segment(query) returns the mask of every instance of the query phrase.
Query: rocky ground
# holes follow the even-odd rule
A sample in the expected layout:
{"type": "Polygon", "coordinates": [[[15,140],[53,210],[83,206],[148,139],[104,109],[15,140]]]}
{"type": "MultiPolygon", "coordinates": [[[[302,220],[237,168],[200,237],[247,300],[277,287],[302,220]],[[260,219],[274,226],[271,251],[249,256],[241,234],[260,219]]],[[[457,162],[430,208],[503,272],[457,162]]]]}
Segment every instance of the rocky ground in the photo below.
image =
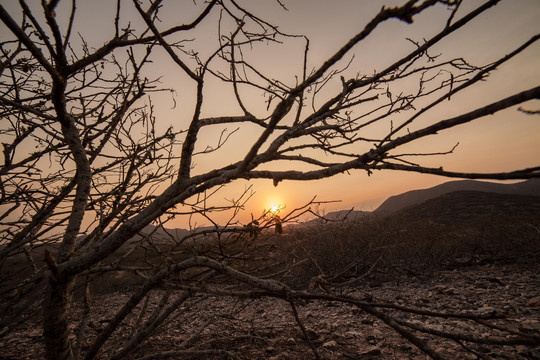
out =
{"type": "MultiPolygon", "coordinates": [[[[369,282],[354,289],[347,289],[348,294],[365,298],[372,298],[372,302],[383,302],[418,308],[449,312],[473,311],[479,313],[505,313],[505,319],[491,321],[495,324],[511,328],[522,333],[540,334],[540,260],[484,264],[437,271],[427,275],[410,278],[405,277],[384,282],[369,282]]],[[[181,314],[175,317],[131,358],[135,359],[149,353],[185,349],[223,349],[231,352],[241,359],[313,359],[314,355],[295,321],[289,304],[279,300],[243,300],[200,296],[184,304],[181,314]]],[[[311,302],[298,305],[298,313],[321,359],[425,359],[428,357],[381,321],[357,308],[333,302],[311,302]]],[[[416,334],[446,359],[540,359],[540,347],[524,345],[501,346],[486,344],[478,345],[416,334]]],[[[0,340],[0,359],[36,359],[44,357],[40,331],[34,320],[28,320],[19,332],[0,340]]],[[[391,315],[434,330],[464,333],[473,336],[499,336],[498,332],[483,325],[469,320],[447,320],[387,311],[391,315]]],[[[97,314],[91,319],[85,339],[91,340],[130,295],[122,293],[111,293],[94,300],[93,309],[97,314]]],[[[130,334],[137,319],[133,318],[123,325],[117,336],[126,337],[130,334]]],[[[156,303],[160,300],[157,292],[149,303],[156,303]]],[[[115,345],[113,341],[105,345],[109,350],[115,345]]],[[[208,360],[225,357],[207,355],[208,360]]]]}

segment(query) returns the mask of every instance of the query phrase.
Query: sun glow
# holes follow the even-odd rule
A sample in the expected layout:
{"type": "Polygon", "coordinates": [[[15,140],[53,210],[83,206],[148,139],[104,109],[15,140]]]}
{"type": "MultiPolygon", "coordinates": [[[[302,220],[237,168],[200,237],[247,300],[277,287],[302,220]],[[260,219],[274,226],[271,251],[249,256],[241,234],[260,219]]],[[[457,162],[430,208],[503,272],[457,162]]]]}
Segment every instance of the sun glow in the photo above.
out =
{"type": "Polygon", "coordinates": [[[277,213],[280,209],[280,205],[279,204],[275,204],[270,207],[269,212],[273,213],[277,213]]]}
{"type": "Polygon", "coordinates": [[[267,200],[267,205],[265,208],[265,212],[266,212],[272,215],[276,215],[282,211],[285,207],[284,202],[280,199],[276,198],[272,198],[267,200]]]}

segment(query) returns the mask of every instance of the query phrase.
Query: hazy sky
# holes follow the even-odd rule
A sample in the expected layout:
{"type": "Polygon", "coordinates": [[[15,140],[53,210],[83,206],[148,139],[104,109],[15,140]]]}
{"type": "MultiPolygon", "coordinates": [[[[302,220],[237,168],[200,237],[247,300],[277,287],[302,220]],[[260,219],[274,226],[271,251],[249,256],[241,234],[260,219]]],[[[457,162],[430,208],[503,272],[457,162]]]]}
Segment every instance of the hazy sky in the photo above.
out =
{"type": "MultiPolygon", "coordinates": [[[[478,172],[508,171],[520,168],[540,165],[540,117],[521,114],[514,108],[423,140],[418,145],[423,151],[445,151],[460,142],[454,154],[424,159],[422,164],[436,166],[442,165],[446,170],[478,172]]],[[[257,192],[250,204],[251,209],[267,207],[274,203],[286,203],[288,208],[302,204],[316,195],[321,200],[341,200],[340,204],[326,205],[326,211],[354,207],[360,210],[372,210],[389,196],[409,190],[433,186],[449,180],[442,177],[401,172],[376,172],[369,177],[362,170],[314,182],[282,182],[275,188],[269,180],[252,182],[257,192]]],[[[263,14],[281,24],[280,29],[287,32],[307,34],[310,38],[310,64],[316,66],[330,56],[346,41],[358,32],[384,4],[390,5],[403,3],[399,1],[323,1],[293,0],[285,3],[289,10],[285,12],[272,1],[266,1],[263,14]]],[[[508,52],[540,31],[540,1],[502,1],[502,2],[437,48],[445,57],[463,56],[477,64],[489,62],[508,52]]],[[[540,44],[539,42],[490,76],[489,81],[466,91],[429,116],[442,119],[471,110],[476,106],[489,103],[513,93],[537,86],[540,79],[540,44]]],[[[415,23],[410,25],[394,20],[384,23],[369,41],[355,48],[356,62],[351,72],[369,73],[375,69],[381,69],[398,59],[397,55],[411,51],[411,45],[403,39],[407,36],[419,41],[441,29],[442,11],[431,10],[415,18],[415,23]]],[[[285,72],[294,65],[299,69],[300,62],[290,58],[277,56],[268,63],[275,73],[285,72]]],[[[477,7],[483,1],[465,1],[464,10],[477,7]]],[[[525,107],[539,109],[539,101],[527,103],[525,107]]],[[[261,1],[254,1],[252,9],[263,9],[261,1]]],[[[248,182],[241,182],[239,186],[246,186],[248,182]]]]}
{"type": "MultiPolygon", "coordinates": [[[[540,165],[540,117],[524,115],[513,108],[456,129],[449,130],[421,141],[409,150],[446,151],[459,142],[459,146],[452,155],[423,159],[422,164],[428,166],[444,166],[445,170],[484,172],[506,171],[540,165]]],[[[325,211],[354,207],[360,210],[372,210],[389,196],[409,190],[433,186],[449,179],[439,177],[401,172],[376,172],[368,177],[364,171],[357,171],[314,182],[282,182],[276,187],[269,181],[237,181],[217,194],[218,203],[225,203],[251,184],[256,193],[247,206],[244,219],[252,212],[256,214],[276,203],[284,205],[289,209],[302,205],[316,195],[319,200],[342,200],[339,204],[326,205],[325,211]]],[[[310,39],[309,68],[317,67],[353,36],[385,5],[401,4],[406,1],[349,0],[282,0],[289,10],[283,10],[274,0],[237,0],[253,12],[275,24],[282,32],[307,35],[310,39]]],[[[505,0],[432,50],[449,57],[462,56],[478,65],[492,61],[507,53],[540,31],[540,0],[505,0]]],[[[440,6],[416,17],[412,26],[396,20],[384,22],[370,38],[353,49],[354,61],[345,75],[366,74],[382,69],[413,49],[406,37],[419,41],[439,31],[444,25],[444,8],[440,6]]],[[[426,121],[435,121],[468,111],[476,107],[537,85],[540,78],[540,43],[536,43],[490,76],[489,80],[462,93],[429,114],[426,121]]],[[[155,61],[163,75],[163,86],[176,88],[174,109],[171,95],[156,98],[153,102],[158,109],[157,115],[164,128],[174,123],[175,128],[186,127],[193,110],[193,84],[178,70],[170,65],[167,59],[158,57],[155,61]]],[[[296,76],[301,74],[304,43],[300,39],[287,41],[278,51],[275,47],[256,47],[251,55],[271,76],[293,86],[296,76]]],[[[93,46],[101,46],[114,32],[112,1],[78,0],[78,29],[93,46]]],[[[234,135],[221,156],[214,154],[195,158],[197,174],[239,160],[260,130],[249,129],[234,135]]],[[[208,89],[205,98],[208,105],[203,108],[203,116],[238,114],[238,109],[229,89],[217,87],[208,89]]],[[[199,0],[168,0],[160,17],[164,24],[175,22],[183,23],[192,18],[204,4],[199,0]]],[[[216,46],[217,21],[207,21],[199,31],[193,44],[201,45],[210,44],[209,51],[216,46]]],[[[244,93],[252,112],[265,111],[264,98],[244,93]]],[[[201,133],[202,147],[216,142],[220,130],[201,133]]],[[[132,24],[139,23],[130,1],[125,1],[125,14],[132,17],[132,24]]],[[[479,6],[483,1],[465,1],[462,11],[479,6]]],[[[69,10],[68,6],[58,9],[57,19],[64,18],[69,10]]],[[[0,1],[8,10],[17,7],[16,1],[0,1]]],[[[529,109],[540,109],[540,101],[524,104],[529,109]]],[[[178,220],[175,225],[186,226],[186,220],[178,220]]],[[[211,19],[217,20],[217,12],[211,19]]]]}

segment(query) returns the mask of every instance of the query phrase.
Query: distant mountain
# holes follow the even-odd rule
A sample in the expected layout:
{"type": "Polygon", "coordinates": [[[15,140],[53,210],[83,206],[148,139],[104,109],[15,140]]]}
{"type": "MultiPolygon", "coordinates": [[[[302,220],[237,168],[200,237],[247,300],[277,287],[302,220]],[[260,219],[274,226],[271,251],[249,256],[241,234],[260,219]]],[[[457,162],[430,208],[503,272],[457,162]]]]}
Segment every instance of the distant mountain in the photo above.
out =
{"type": "Polygon", "coordinates": [[[147,225],[140,233],[132,238],[127,242],[128,246],[131,246],[131,244],[140,242],[141,238],[146,237],[151,237],[154,244],[160,243],[161,244],[173,244],[177,241],[181,240],[185,236],[189,235],[190,231],[185,229],[177,228],[169,228],[159,227],[152,225],[147,225]]]}
{"type": "Polygon", "coordinates": [[[365,216],[371,214],[371,212],[355,210],[350,209],[352,210],[341,210],[328,213],[324,215],[324,218],[330,220],[334,221],[339,220],[346,220],[344,219],[350,220],[365,216]]]}
{"type": "Polygon", "coordinates": [[[347,210],[340,210],[327,213],[319,215],[322,217],[316,217],[301,223],[297,224],[287,224],[287,227],[294,228],[309,226],[318,224],[322,224],[333,221],[354,221],[373,214],[372,212],[368,211],[362,211],[351,209],[347,210]]]}
{"type": "Polygon", "coordinates": [[[373,212],[377,214],[388,215],[415,205],[421,204],[428,200],[433,199],[448,193],[459,191],[476,191],[501,194],[537,196],[540,197],[540,179],[533,179],[525,181],[511,184],[494,183],[481,181],[467,180],[450,181],[427,189],[414,190],[390,197],[373,212]]]}
{"type": "Polygon", "coordinates": [[[414,223],[418,221],[445,224],[460,224],[473,223],[480,219],[485,219],[490,221],[494,221],[506,219],[527,218],[540,217],[540,197],[536,196],[512,194],[494,193],[479,191],[472,191],[458,191],[447,193],[419,204],[408,207],[392,214],[392,218],[414,223]]]}

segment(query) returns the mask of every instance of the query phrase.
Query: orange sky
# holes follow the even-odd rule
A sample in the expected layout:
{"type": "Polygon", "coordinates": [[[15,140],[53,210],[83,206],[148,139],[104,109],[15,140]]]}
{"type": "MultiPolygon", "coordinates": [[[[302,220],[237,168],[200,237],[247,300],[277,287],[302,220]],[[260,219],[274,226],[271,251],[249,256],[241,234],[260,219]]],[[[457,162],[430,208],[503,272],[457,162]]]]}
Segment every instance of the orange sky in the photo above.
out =
{"type": "MultiPolygon", "coordinates": [[[[445,151],[460,142],[454,154],[424,159],[423,165],[444,166],[445,170],[480,172],[506,171],[539,165],[540,153],[540,119],[517,112],[514,108],[420,141],[417,146],[424,151],[445,151]]],[[[341,200],[340,203],[325,205],[323,210],[329,211],[353,207],[360,210],[372,210],[389,196],[409,190],[434,186],[450,179],[435,176],[400,172],[377,172],[369,177],[362,170],[312,182],[282,182],[276,187],[269,181],[241,181],[229,187],[236,194],[251,184],[256,192],[246,210],[257,213],[277,202],[285,203],[288,210],[307,202],[316,195],[318,200],[341,200]]],[[[287,32],[308,34],[311,41],[310,63],[315,66],[326,59],[359,30],[380,8],[382,1],[288,1],[289,12],[284,12],[277,6],[267,5],[265,13],[281,24],[280,29],[287,32]]],[[[496,59],[540,31],[540,1],[504,1],[437,48],[447,56],[463,55],[477,63],[496,59]]],[[[466,112],[481,104],[486,104],[508,95],[537,85],[540,78],[540,44],[537,43],[489,77],[489,81],[478,85],[457,96],[429,115],[435,120],[466,112]]],[[[416,18],[413,26],[397,21],[389,21],[377,30],[373,39],[355,49],[357,64],[351,71],[369,72],[373,69],[380,69],[396,60],[396,52],[410,51],[410,44],[402,39],[408,35],[421,41],[423,34],[431,34],[440,29],[440,12],[431,11],[416,18]]],[[[300,59],[275,56],[268,64],[274,74],[288,73],[292,67],[300,68],[300,59]]],[[[198,161],[207,170],[212,167],[214,159],[198,161]]],[[[469,1],[463,8],[476,8],[482,1],[469,1]]],[[[261,1],[256,1],[252,9],[262,9],[261,1]]],[[[537,102],[527,104],[527,108],[540,108],[537,102]]]]}
{"type": "MultiPolygon", "coordinates": [[[[514,108],[420,141],[406,150],[447,151],[459,141],[460,145],[452,155],[423,159],[422,164],[428,166],[444,166],[445,170],[484,172],[506,171],[540,165],[540,117],[520,114],[514,108]]],[[[275,204],[286,206],[285,212],[307,202],[315,196],[320,200],[342,200],[338,204],[325,205],[324,211],[353,207],[360,210],[372,210],[389,196],[413,189],[429,187],[449,180],[441,177],[400,172],[377,172],[369,177],[363,171],[355,171],[328,179],[310,182],[282,182],[276,187],[269,181],[237,181],[216,194],[213,201],[222,205],[237,197],[250,185],[255,192],[240,219],[249,219],[250,212],[256,215],[275,204]]],[[[283,0],[290,11],[285,11],[273,0],[238,1],[285,32],[306,35],[310,38],[309,68],[317,67],[363,27],[383,6],[401,4],[405,1],[345,0],[283,0]]],[[[462,56],[477,64],[497,59],[540,31],[540,0],[506,0],[433,49],[449,57],[462,56]]],[[[368,74],[383,68],[412,49],[405,36],[420,41],[443,28],[444,9],[440,6],[416,17],[413,26],[396,20],[387,21],[378,28],[369,39],[353,49],[355,59],[345,76],[353,77],[357,72],[368,74]]],[[[489,80],[463,92],[427,115],[426,121],[435,121],[468,111],[476,107],[537,85],[540,78],[540,43],[536,43],[490,76],[489,80]]],[[[158,120],[165,130],[171,123],[177,128],[186,127],[192,115],[194,98],[193,85],[164,55],[154,61],[160,72],[163,86],[176,89],[174,108],[171,94],[156,97],[152,101],[157,109],[158,120]]],[[[294,84],[296,75],[301,75],[303,46],[302,40],[290,40],[281,47],[258,47],[252,56],[272,77],[282,79],[285,83],[294,84]]],[[[113,34],[111,4],[109,0],[93,1],[85,0],[77,2],[79,31],[85,35],[90,44],[100,45],[113,34]]],[[[196,157],[194,173],[200,173],[240,160],[261,130],[254,128],[247,128],[236,133],[221,152],[196,157]]],[[[239,110],[229,87],[208,85],[202,116],[237,115],[239,110]]],[[[164,23],[192,18],[204,3],[200,1],[165,1],[165,6],[173,6],[159,16],[164,23]]],[[[207,42],[215,48],[217,22],[208,21],[200,29],[194,43],[203,45],[207,42]]],[[[199,137],[201,149],[216,142],[222,128],[202,131],[199,137]]],[[[243,92],[254,114],[266,112],[264,98],[243,92]]],[[[478,7],[483,1],[464,1],[463,10],[478,7]]],[[[188,227],[186,218],[179,218],[169,226],[188,227]]],[[[540,109],[539,101],[525,104],[525,108],[540,109]]],[[[65,17],[69,6],[56,12],[58,18],[65,17]]],[[[217,214],[215,220],[223,222],[227,216],[217,214]]],[[[15,2],[1,1],[9,10],[15,2]]],[[[125,1],[127,12],[132,5],[130,1],[125,1]]],[[[205,224],[200,218],[191,224],[205,224]]]]}

